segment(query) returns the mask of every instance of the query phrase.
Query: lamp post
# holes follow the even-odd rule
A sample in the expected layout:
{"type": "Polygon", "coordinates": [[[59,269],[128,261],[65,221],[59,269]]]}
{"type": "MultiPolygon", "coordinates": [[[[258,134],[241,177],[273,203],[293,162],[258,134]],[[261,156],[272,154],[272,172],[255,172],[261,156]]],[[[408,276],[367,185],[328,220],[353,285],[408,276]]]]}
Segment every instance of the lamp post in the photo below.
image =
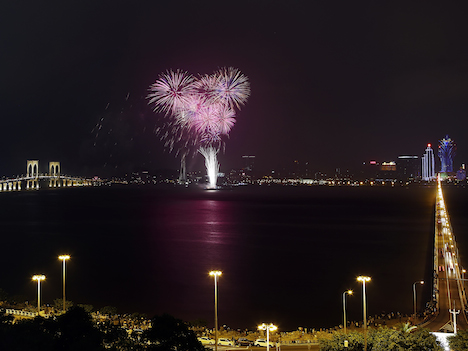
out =
{"type": "Polygon", "coordinates": [[[347,327],[346,310],[346,294],[351,295],[353,294],[353,290],[348,290],[344,292],[343,293],[343,315],[344,331],[345,335],[347,332],[347,327]]]}
{"type": "Polygon", "coordinates": [[[466,269],[462,269],[462,275],[463,291],[463,295],[465,295],[465,277],[466,269]]]}
{"type": "Polygon", "coordinates": [[[218,341],[218,324],[217,305],[217,281],[218,277],[222,275],[222,272],[220,271],[211,271],[210,270],[209,275],[214,277],[214,286],[215,306],[215,351],[217,351],[218,341]]]}
{"type": "Polygon", "coordinates": [[[366,301],[366,291],[365,286],[366,288],[366,282],[370,282],[371,278],[367,276],[360,276],[356,279],[360,282],[362,282],[363,290],[363,305],[364,333],[364,351],[367,351],[367,320],[366,301]]]}
{"type": "Polygon", "coordinates": [[[46,278],[45,275],[34,275],[32,278],[32,279],[37,281],[38,287],[38,314],[39,316],[40,308],[40,282],[46,278]]]}
{"type": "Polygon", "coordinates": [[[413,301],[414,317],[412,318],[416,318],[417,309],[416,306],[416,284],[420,284],[423,285],[424,283],[424,281],[422,280],[413,283],[413,301]]]}
{"type": "Polygon", "coordinates": [[[62,259],[63,265],[62,269],[63,273],[63,311],[65,314],[66,308],[66,303],[65,284],[66,260],[70,259],[70,256],[68,255],[61,255],[58,257],[61,261],[62,259]]]}
{"type": "Polygon", "coordinates": [[[263,324],[258,326],[258,329],[261,330],[266,330],[267,334],[267,351],[269,351],[269,345],[270,347],[269,340],[269,332],[277,330],[277,326],[271,323],[268,325],[267,326],[264,322],[263,324]]]}

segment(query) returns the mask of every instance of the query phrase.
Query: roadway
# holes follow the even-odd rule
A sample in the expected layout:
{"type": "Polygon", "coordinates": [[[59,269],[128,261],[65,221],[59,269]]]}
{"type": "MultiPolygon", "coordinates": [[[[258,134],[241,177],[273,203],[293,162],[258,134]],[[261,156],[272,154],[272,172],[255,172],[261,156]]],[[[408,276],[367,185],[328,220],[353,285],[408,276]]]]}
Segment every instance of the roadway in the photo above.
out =
{"type": "Polygon", "coordinates": [[[468,320],[465,312],[467,303],[465,294],[464,283],[464,274],[461,270],[461,265],[459,262],[459,253],[453,233],[447,209],[445,204],[441,185],[439,181],[436,202],[436,207],[434,251],[434,290],[437,303],[437,311],[434,317],[422,326],[435,332],[439,331],[452,332],[454,329],[453,316],[449,311],[456,312],[456,326],[457,330],[468,330],[468,320]]]}
{"type": "MultiPolygon", "coordinates": [[[[274,347],[270,348],[270,351],[316,351],[320,350],[319,344],[286,344],[278,346],[278,348],[274,347]]],[[[242,347],[222,346],[218,346],[218,351],[236,351],[245,350],[254,351],[259,350],[257,351],[262,351],[266,350],[266,347],[258,347],[254,346],[248,347],[242,347]]],[[[214,345],[209,347],[214,350],[214,345]]]]}

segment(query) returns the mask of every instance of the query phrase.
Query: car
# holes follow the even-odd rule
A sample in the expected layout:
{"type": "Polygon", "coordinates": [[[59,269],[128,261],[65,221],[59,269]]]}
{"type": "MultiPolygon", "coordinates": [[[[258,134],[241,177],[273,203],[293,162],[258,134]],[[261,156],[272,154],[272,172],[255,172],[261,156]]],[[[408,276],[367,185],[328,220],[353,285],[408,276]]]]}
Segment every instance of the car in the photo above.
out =
{"type": "MultiPolygon", "coordinates": [[[[268,344],[266,339],[258,339],[254,342],[254,346],[263,347],[267,347],[268,344]]],[[[275,347],[275,344],[271,341],[269,341],[269,346],[270,348],[275,347]]]]}
{"type": "Polygon", "coordinates": [[[224,338],[219,338],[218,341],[218,345],[227,346],[234,346],[234,341],[230,339],[224,338]]]}
{"type": "Polygon", "coordinates": [[[197,338],[202,344],[203,345],[213,345],[215,344],[215,340],[208,337],[199,337],[197,338]]]}
{"type": "Polygon", "coordinates": [[[242,346],[250,346],[254,343],[253,341],[246,338],[240,338],[236,341],[237,345],[242,346]]]}

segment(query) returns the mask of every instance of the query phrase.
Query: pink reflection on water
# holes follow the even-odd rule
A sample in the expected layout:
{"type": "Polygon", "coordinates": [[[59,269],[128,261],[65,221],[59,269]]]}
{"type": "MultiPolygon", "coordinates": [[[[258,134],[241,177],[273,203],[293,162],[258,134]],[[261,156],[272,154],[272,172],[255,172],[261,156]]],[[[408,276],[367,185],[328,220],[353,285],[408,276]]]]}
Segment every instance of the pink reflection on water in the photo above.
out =
{"type": "Polygon", "coordinates": [[[195,265],[201,265],[204,270],[219,266],[231,256],[233,246],[238,246],[238,222],[236,206],[232,201],[225,201],[214,199],[175,199],[165,203],[163,207],[152,209],[152,215],[150,235],[151,246],[158,256],[177,266],[181,260],[185,262],[191,262],[195,265]]]}
{"type": "Polygon", "coordinates": [[[164,305],[175,314],[188,312],[193,313],[193,320],[200,317],[207,318],[211,316],[210,311],[212,303],[212,280],[207,273],[214,269],[222,270],[225,274],[220,291],[223,291],[224,298],[228,299],[230,294],[229,282],[233,279],[239,268],[236,262],[240,254],[239,249],[243,247],[240,236],[239,217],[240,213],[237,202],[203,198],[197,198],[176,198],[157,205],[151,209],[150,227],[147,233],[146,244],[146,250],[149,255],[152,289],[171,298],[164,301],[164,305]]]}

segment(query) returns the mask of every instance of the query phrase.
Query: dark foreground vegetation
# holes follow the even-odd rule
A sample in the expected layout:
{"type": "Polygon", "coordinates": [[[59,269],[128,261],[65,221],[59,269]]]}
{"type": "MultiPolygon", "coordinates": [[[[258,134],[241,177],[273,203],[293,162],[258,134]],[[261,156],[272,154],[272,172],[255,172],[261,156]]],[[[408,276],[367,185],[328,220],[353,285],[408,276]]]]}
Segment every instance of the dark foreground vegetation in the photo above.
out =
{"type": "MultiPolygon", "coordinates": [[[[197,340],[196,332],[186,323],[181,320],[166,314],[151,318],[148,329],[131,332],[114,323],[111,319],[103,320],[97,323],[83,307],[71,307],[66,313],[50,318],[37,317],[33,319],[14,320],[12,316],[0,313],[0,351],[21,351],[28,350],[43,351],[114,350],[201,351],[205,351],[205,347],[197,340]]],[[[434,336],[427,330],[412,326],[408,323],[402,323],[393,327],[383,326],[369,329],[367,335],[367,351],[401,351],[405,350],[420,351],[444,351],[434,336]]],[[[365,340],[362,331],[353,330],[346,334],[342,331],[326,332],[317,332],[312,339],[306,342],[319,343],[321,351],[360,351],[364,349],[365,340]]],[[[468,350],[468,331],[459,331],[457,335],[449,339],[451,351],[457,351],[468,350]]],[[[274,336],[279,343],[290,343],[286,334],[274,336]]],[[[298,340],[297,334],[294,339],[298,340]]]]}
{"type": "Polygon", "coordinates": [[[66,313],[53,318],[47,318],[37,317],[33,319],[19,320],[13,323],[13,317],[0,314],[0,351],[22,351],[29,350],[40,351],[44,350],[51,351],[68,351],[127,350],[162,350],[201,351],[205,350],[193,331],[189,329],[186,323],[169,315],[156,316],[151,319],[152,327],[140,333],[129,333],[109,321],[97,324],[93,322],[90,314],[80,307],[72,307],[66,313]]]}

